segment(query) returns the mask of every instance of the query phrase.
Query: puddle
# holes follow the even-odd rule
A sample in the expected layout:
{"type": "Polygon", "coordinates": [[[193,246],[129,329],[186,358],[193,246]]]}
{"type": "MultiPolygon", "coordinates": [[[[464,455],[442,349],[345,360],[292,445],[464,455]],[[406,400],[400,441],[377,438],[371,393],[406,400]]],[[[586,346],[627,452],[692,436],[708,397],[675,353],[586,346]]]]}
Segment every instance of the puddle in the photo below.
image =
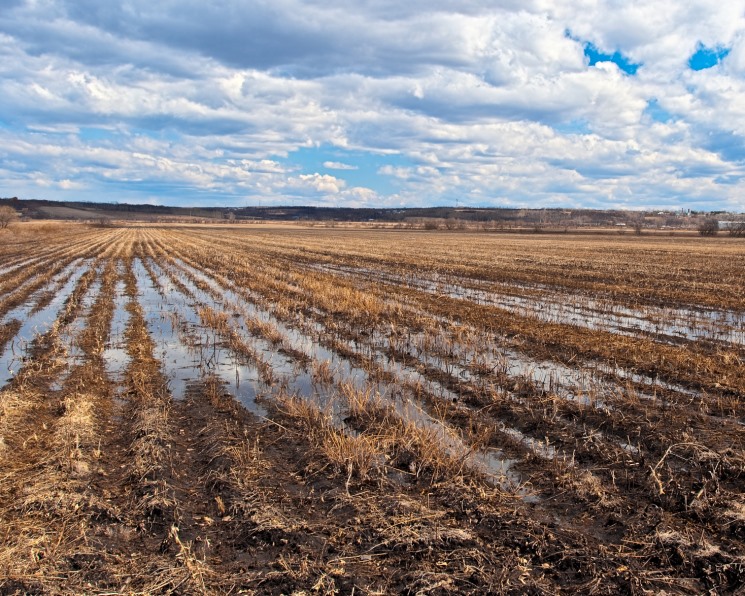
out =
{"type": "Polygon", "coordinates": [[[477,469],[491,476],[496,480],[496,484],[504,489],[517,494],[526,502],[536,502],[540,500],[523,487],[524,482],[521,474],[515,470],[521,460],[508,457],[502,450],[495,448],[488,448],[476,451],[470,456],[471,464],[477,469]]]}
{"type": "MultiPolygon", "coordinates": [[[[47,305],[40,309],[35,310],[35,301],[30,301],[12,310],[3,317],[3,323],[15,319],[22,321],[20,329],[11,341],[6,345],[0,358],[0,387],[4,386],[20,369],[35,338],[47,332],[56,320],[67,299],[87,269],[81,266],[72,272],[64,284],[47,305]]],[[[68,274],[65,269],[57,275],[63,276],[68,274]]]]}
{"type": "MultiPolygon", "coordinates": [[[[376,364],[396,379],[393,384],[370,379],[368,373],[334,351],[323,346],[312,336],[323,333],[320,325],[308,322],[313,335],[301,331],[281,323],[266,310],[261,309],[253,302],[186,263],[178,262],[178,267],[210,288],[210,292],[201,289],[192,281],[172,271],[187,289],[194,300],[216,307],[225,308],[235,313],[234,323],[245,329],[245,316],[253,316],[274,326],[294,348],[316,362],[327,362],[333,378],[331,385],[339,386],[346,382],[359,391],[375,391],[383,402],[393,407],[401,419],[413,422],[417,426],[434,432],[452,456],[471,452],[448,426],[430,416],[414,400],[403,396],[412,390],[406,388],[416,385],[444,400],[453,401],[457,396],[439,384],[428,379],[415,369],[400,362],[392,361],[379,352],[370,352],[376,364]],[[223,298],[218,303],[217,295],[223,298]]],[[[307,373],[297,374],[297,368],[292,373],[285,368],[295,364],[287,363],[278,365],[272,363],[275,372],[285,377],[288,392],[304,398],[314,400],[322,409],[330,413],[333,423],[348,432],[355,432],[343,423],[344,412],[339,402],[338,394],[327,386],[314,382],[307,373]]],[[[506,458],[497,449],[487,449],[467,455],[468,463],[486,475],[497,485],[515,492],[521,481],[520,475],[511,469],[514,462],[506,458]]],[[[277,351],[275,346],[261,339],[253,338],[255,344],[270,363],[277,351]]]]}
{"type": "Polygon", "coordinates": [[[10,275],[14,274],[23,268],[33,264],[34,263],[39,260],[39,257],[34,257],[30,258],[27,258],[5,266],[0,267],[0,276],[10,275]]]}
{"type": "Polygon", "coordinates": [[[125,282],[120,279],[117,283],[115,289],[114,308],[108,340],[103,352],[103,357],[107,374],[115,383],[121,383],[124,378],[124,372],[129,364],[129,358],[126,347],[125,331],[129,322],[129,314],[126,309],[128,298],[125,293],[125,282]]]}
{"type": "Polygon", "coordinates": [[[541,289],[541,297],[532,297],[513,293],[525,288],[536,292],[536,288],[526,288],[519,284],[479,284],[482,288],[463,285],[454,279],[443,276],[431,276],[429,280],[420,276],[407,276],[391,272],[337,265],[319,264],[309,267],[323,272],[380,281],[414,288],[429,293],[500,308],[519,315],[538,319],[545,322],[570,325],[596,330],[602,330],[629,336],[648,335],[658,339],[706,340],[743,346],[745,342],[745,312],[708,309],[646,307],[642,310],[609,301],[557,290],[549,287],[541,289]]]}
{"type": "MultiPolygon", "coordinates": [[[[142,262],[138,258],[133,265],[138,287],[138,298],[144,313],[149,333],[155,344],[154,357],[160,360],[169,385],[169,391],[174,399],[178,400],[186,398],[189,387],[201,381],[204,376],[209,374],[220,378],[226,386],[247,409],[260,416],[266,416],[266,411],[256,400],[259,387],[259,374],[255,368],[242,362],[223,346],[220,340],[202,326],[193,304],[164,277],[158,276],[158,286],[154,283],[142,262]]],[[[125,366],[120,358],[116,366],[125,366]]]]}
{"type": "MultiPolygon", "coordinates": [[[[521,474],[514,468],[520,460],[508,458],[501,450],[495,448],[471,449],[460,439],[455,430],[447,424],[432,417],[417,403],[412,399],[405,398],[389,393],[384,402],[393,405],[397,413],[402,420],[412,422],[421,429],[433,432],[447,454],[457,459],[462,458],[467,465],[485,475],[494,485],[517,495],[527,501],[533,497],[522,488],[523,480],[521,474]]],[[[388,387],[388,392],[395,391],[395,388],[388,387]]]]}

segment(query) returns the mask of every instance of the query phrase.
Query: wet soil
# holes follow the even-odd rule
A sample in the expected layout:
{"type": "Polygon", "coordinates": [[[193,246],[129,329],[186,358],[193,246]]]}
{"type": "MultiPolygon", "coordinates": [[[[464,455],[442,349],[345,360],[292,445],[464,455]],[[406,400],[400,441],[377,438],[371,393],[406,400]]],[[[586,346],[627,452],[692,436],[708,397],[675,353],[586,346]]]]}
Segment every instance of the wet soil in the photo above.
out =
{"type": "MultiPolygon", "coordinates": [[[[0,593],[512,594],[739,593],[745,584],[745,430],[737,376],[742,371],[740,338],[721,327],[715,354],[692,332],[675,345],[641,327],[628,334],[617,328],[620,316],[643,317],[636,304],[618,308],[603,321],[605,295],[584,303],[583,324],[561,319],[552,305],[569,292],[565,280],[544,296],[550,317],[540,316],[540,293],[527,302],[495,303],[493,278],[474,283],[449,274],[447,291],[370,261],[355,271],[341,242],[328,241],[320,258],[316,236],[300,241],[229,234],[217,244],[214,231],[131,228],[81,233],[67,252],[65,238],[45,238],[36,260],[25,260],[9,246],[0,273],[8,307],[0,329],[0,344],[18,355],[0,393],[0,593]],[[54,272],[43,282],[26,279],[23,297],[12,285],[27,264],[54,272]],[[678,372],[664,361],[675,349],[693,363],[678,372]],[[643,346],[655,363],[625,352],[643,346]],[[618,361],[646,363],[625,373],[618,361]]],[[[649,308],[642,315],[665,336],[670,320],[649,308]]],[[[720,312],[733,312],[732,294],[720,312]]],[[[525,286],[525,276],[516,275],[514,287],[525,286]]]]}

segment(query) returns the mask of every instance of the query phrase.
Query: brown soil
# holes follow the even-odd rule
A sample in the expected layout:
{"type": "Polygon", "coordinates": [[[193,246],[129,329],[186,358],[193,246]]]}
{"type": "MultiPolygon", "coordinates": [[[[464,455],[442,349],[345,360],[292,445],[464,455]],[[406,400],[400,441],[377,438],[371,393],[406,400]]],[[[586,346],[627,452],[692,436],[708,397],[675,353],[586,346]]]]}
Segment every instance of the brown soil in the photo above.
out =
{"type": "MultiPolygon", "coordinates": [[[[0,247],[0,315],[22,303],[51,320],[26,347],[19,370],[0,391],[0,594],[566,594],[742,593],[745,581],[745,453],[743,345],[735,339],[699,341],[691,335],[672,345],[659,331],[616,333],[452,296],[415,280],[456,281],[548,304],[560,290],[656,316],[660,303],[743,316],[743,290],[726,285],[745,260],[744,245],[710,240],[564,238],[558,247],[528,237],[477,237],[465,248],[462,234],[270,229],[249,231],[147,226],[142,228],[51,230],[0,247]],[[530,366],[595,370],[581,391],[562,375],[544,382],[530,366]],[[478,462],[485,453],[505,459],[509,482],[478,462]],[[52,297],[71,278],[72,289],[58,309],[52,297]],[[709,268],[716,257],[724,261],[720,280],[709,268]]],[[[0,356],[21,328],[16,319],[0,322],[0,356]]]]}

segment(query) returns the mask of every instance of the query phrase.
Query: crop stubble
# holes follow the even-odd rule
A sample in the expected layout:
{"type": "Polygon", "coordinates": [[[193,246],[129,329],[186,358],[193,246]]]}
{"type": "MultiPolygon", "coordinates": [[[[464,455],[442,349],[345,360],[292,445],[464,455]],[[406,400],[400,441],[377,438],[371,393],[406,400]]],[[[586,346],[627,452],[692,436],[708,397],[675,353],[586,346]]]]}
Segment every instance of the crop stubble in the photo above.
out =
{"type": "Polygon", "coordinates": [[[732,240],[502,235],[282,229],[144,227],[90,229],[21,234],[0,247],[0,349],[10,371],[0,395],[0,592],[5,593],[529,593],[736,593],[745,582],[745,453],[743,344],[745,247],[732,240]],[[41,323],[34,338],[22,323],[34,314],[41,323]]]}

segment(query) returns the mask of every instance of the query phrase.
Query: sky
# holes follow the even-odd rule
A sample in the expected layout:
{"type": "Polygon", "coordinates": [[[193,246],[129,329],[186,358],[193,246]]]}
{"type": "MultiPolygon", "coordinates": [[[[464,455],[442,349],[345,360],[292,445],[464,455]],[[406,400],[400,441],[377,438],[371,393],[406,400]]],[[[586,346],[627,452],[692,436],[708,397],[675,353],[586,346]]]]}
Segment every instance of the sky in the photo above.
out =
{"type": "Polygon", "coordinates": [[[745,2],[700,0],[490,0],[395,0],[321,1],[181,0],[0,0],[0,196],[195,206],[305,205],[355,207],[473,206],[478,207],[560,207],[745,211],[745,2]]]}

